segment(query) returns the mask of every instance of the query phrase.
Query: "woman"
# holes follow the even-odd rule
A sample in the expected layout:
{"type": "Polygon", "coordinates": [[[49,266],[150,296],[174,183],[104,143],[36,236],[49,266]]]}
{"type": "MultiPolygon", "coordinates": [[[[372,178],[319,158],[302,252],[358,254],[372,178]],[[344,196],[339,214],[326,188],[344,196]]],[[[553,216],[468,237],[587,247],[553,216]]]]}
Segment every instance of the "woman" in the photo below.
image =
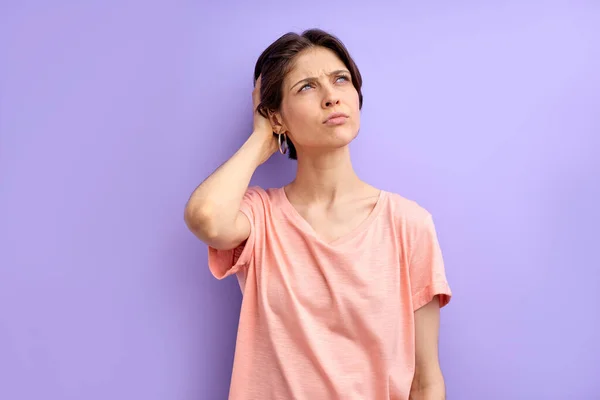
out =
{"type": "Polygon", "coordinates": [[[254,76],[254,130],[242,147],[193,192],[185,209],[185,219],[190,230],[209,246],[209,268],[218,280],[236,273],[243,296],[229,399],[361,399],[444,399],[445,387],[438,360],[439,309],[448,303],[451,295],[431,215],[414,202],[364,183],[353,170],[348,145],[359,134],[362,76],[343,44],[335,37],[320,30],[308,30],[301,35],[290,33],[282,36],[264,51],[257,61],[254,76]],[[286,187],[265,190],[248,186],[255,169],[278,150],[297,160],[297,177],[286,187]]]}

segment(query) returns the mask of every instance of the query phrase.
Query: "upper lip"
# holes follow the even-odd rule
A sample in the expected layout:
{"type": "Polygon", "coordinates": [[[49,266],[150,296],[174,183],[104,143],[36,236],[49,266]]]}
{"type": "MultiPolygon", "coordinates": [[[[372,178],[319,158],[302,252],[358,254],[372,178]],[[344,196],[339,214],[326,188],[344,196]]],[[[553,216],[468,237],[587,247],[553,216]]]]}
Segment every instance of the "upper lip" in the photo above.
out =
{"type": "Polygon", "coordinates": [[[325,119],[324,123],[325,123],[331,119],[333,118],[342,117],[348,118],[348,115],[344,113],[339,112],[336,112],[332,113],[325,119]]]}

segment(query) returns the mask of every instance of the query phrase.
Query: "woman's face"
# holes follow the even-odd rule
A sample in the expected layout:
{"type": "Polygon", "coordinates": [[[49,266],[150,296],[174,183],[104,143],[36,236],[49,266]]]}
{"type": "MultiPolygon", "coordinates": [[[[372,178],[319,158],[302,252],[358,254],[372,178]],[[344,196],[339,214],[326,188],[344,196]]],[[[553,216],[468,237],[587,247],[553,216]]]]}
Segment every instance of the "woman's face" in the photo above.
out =
{"type": "Polygon", "coordinates": [[[293,68],[284,79],[282,104],[279,112],[275,114],[278,121],[281,125],[282,131],[288,134],[297,150],[298,154],[318,153],[346,146],[357,136],[360,124],[359,95],[352,83],[352,78],[348,69],[332,50],[321,47],[316,47],[300,53],[295,60],[293,68]],[[328,119],[336,112],[345,115],[337,118],[328,119]]]}

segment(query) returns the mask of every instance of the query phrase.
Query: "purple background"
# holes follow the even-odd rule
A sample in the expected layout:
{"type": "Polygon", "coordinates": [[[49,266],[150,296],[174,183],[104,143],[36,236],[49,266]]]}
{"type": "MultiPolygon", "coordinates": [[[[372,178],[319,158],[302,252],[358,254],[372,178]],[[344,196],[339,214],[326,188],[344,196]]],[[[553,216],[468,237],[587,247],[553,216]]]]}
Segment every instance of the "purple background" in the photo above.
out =
{"type": "MultiPolygon", "coordinates": [[[[365,180],[420,202],[434,214],[455,298],[443,312],[440,354],[450,400],[600,399],[600,264],[598,256],[600,217],[600,4],[596,2],[453,2],[349,3],[254,1],[250,4],[166,1],[111,2],[3,2],[0,11],[0,396],[1,400],[225,399],[228,390],[241,296],[235,279],[218,282],[208,272],[205,246],[185,229],[182,209],[193,188],[237,149],[251,130],[251,96],[253,63],[264,48],[284,32],[319,26],[340,36],[357,61],[366,82],[361,134],[352,146],[356,169],[365,180]]],[[[253,184],[280,186],[293,176],[295,163],[277,155],[257,171],[253,184]]]]}

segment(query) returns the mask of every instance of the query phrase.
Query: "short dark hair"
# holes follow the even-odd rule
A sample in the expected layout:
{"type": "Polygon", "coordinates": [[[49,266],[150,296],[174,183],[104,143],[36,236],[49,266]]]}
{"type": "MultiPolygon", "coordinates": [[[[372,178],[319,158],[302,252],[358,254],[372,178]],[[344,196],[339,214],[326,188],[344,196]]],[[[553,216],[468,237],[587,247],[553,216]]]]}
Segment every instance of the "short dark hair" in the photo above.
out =
{"type": "MultiPolygon", "coordinates": [[[[260,102],[256,109],[263,117],[268,118],[268,110],[279,110],[283,97],[283,86],[284,78],[293,66],[294,59],[304,50],[320,46],[332,50],[340,59],[350,71],[353,85],[357,90],[359,97],[359,110],[363,106],[363,97],[361,89],[362,85],[362,79],[359,69],[343,43],[335,36],[320,29],[310,29],[299,34],[290,32],[283,35],[264,50],[257,60],[254,71],[254,84],[261,75],[260,102]]],[[[287,141],[290,159],[297,159],[297,151],[288,136],[287,141]]]]}

